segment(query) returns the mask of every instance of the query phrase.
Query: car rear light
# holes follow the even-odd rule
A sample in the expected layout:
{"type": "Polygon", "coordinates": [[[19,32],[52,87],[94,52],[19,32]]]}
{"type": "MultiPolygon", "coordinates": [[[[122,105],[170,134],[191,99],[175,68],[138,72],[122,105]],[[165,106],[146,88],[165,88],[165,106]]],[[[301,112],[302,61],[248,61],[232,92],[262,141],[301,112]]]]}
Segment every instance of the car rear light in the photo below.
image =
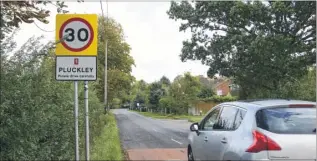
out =
{"type": "Polygon", "coordinates": [[[281,150],[281,147],[275,142],[271,139],[265,135],[257,131],[253,131],[253,142],[251,146],[246,150],[246,152],[255,153],[257,153],[261,151],[276,151],[281,150]]]}
{"type": "Polygon", "coordinates": [[[313,104],[292,104],[288,106],[291,108],[307,108],[309,107],[312,108],[316,106],[313,104]]]}

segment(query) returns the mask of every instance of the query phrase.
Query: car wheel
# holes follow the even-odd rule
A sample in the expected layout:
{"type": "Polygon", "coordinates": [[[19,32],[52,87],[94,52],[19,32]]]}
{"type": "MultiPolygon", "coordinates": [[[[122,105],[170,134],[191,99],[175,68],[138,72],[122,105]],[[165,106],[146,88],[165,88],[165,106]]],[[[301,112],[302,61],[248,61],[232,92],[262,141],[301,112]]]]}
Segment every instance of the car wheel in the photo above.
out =
{"type": "Polygon", "coordinates": [[[190,146],[188,148],[188,161],[194,161],[194,158],[192,150],[190,146]]]}

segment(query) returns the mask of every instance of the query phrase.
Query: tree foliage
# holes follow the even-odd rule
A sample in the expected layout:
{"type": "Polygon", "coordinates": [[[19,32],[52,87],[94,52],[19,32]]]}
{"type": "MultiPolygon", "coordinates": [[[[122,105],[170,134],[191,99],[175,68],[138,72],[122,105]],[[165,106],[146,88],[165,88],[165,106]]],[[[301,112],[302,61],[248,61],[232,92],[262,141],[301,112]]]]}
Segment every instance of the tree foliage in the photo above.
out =
{"type": "MultiPolygon", "coordinates": [[[[7,53],[12,53],[16,47],[13,37],[15,33],[13,29],[17,27],[21,22],[32,23],[34,18],[44,20],[49,15],[38,15],[32,12],[22,12],[18,18],[10,20],[10,16],[15,15],[16,10],[12,11],[9,9],[16,9],[21,10],[25,9],[25,5],[32,8],[40,14],[43,12],[49,14],[36,7],[43,2],[36,2],[33,6],[23,2],[1,2],[1,10],[5,9],[5,13],[1,11],[1,25],[4,25],[7,33],[13,33],[5,41],[1,41],[0,56],[1,59],[0,68],[0,111],[1,115],[0,120],[0,143],[1,145],[0,158],[4,160],[74,160],[73,98],[74,92],[73,84],[69,82],[56,82],[54,73],[55,63],[54,55],[50,45],[43,44],[41,38],[32,38],[10,57],[7,53]]],[[[132,57],[128,55],[130,50],[128,44],[123,41],[123,33],[120,25],[111,20],[108,24],[109,28],[107,32],[109,48],[108,63],[108,87],[110,102],[113,106],[118,107],[127,96],[134,78],[130,74],[133,61],[132,57]]],[[[99,91],[103,88],[103,70],[104,36],[100,36],[98,52],[99,56],[98,61],[98,82],[91,82],[89,88],[89,106],[91,147],[94,145],[93,141],[95,137],[100,135],[105,123],[103,119],[103,105],[99,102],[104,93],[99,91]]],[[[79,101],[79,127],[84,127],[84,119],[83,102],[79,101]]],[[[80,151],[84,151],[83,136],[84,138],[83,128],[79,128],[80,143],[80,151]]],[[[83,83],[79,82],[79,100],[83,100],[84,96],[83,83]]]]}
{"type": "Polygon", "coordinates": [[[210,88],[208,88],[204,87],[204,89],[203,87],[198,95],[198,98],[208,98],[213,96],[214,94],[213,90],[210,88]]]}
{"type": "Polygon", "coordinates": [[[183,20],[179,31],[185,31],[190,29],[192,33],[191,39],[183,42],[181,61],[192,60],[201,60],[203,64],[209,65],[208,76],[213,77],[216,73],[228,77],[233,77],[235,81],[242,88],[240,98],[245,98],[250,96],[254,93],[259,93],[263,90],[270,91],[265,93],[277,94],[281,91],[276,91],[278,86],[287,82],[293,82],[307,73],[307,68],[316,62],[316,1],[271,1],[267,2],[255,1],[249,1],[245,2],[239,1],[228,1],[224,2],[216,1],[209,2],[205,1],[199,1],[192,3],[185,1],[181,2],[172,2],[168,14],[172,20],[183,20]]]}
{"type": "Polygon", "coordinates": [[[98,38],[98,83],[96,87],[98,90],[98,96],[101,101],[105,100],[104,99],[104,86],[105,78],[104,80],[105,54],[105,40],[109,41],[108,42],[108,51],[107,62],[108,78],[107,82],[108,86],[108,101],[110,106],[115,99],[122,100],[126,98],[131,90],[133,82],[135,78],[131,75],[132,69],[132,65],[134,65],[134,61],[130,53],[131,47],[124,41],[124,35],[123,30],[120,24],[113,19],[109,18],[108,20],[103,17],[99,17],[98,28],[99,37],[98,38]]]}
{"type": "Polygon", "coordinates": [[[152,108],[158,108],[159,106],[159,102],[161,98],[165,95],[165,92],[163,88],[161,83],[159,82],[155,82],[151,84],[150,83],[149,90],[149,94],[148,101],[149,99],[149,104],[151,107],[152,108]]]}
{"type": "Polygon", "coordinates": [[[210,89],[214,88],[215,84],[216,84],[215,79],[213,79],[207,78],[201,75],[198,75],[200,76],[196,76],[198,77],[200,82],[204,88],[209,88],[210,89]]]}
{"type": "MultiPolygon", "coordinates": [[[[46,53],[48,46],[41,44],[42,38],[32,38],[10,57],[6,54],[11,52],[16,47],[11,36],[5,42],[1,43],[1,53],[0,102],[0,111],[1,115],[0,120],[0,143],[1,145],[0,158],[4,160],[73,160],[74,153],[73,102],[74,89],[72,83],[68,82],[56,82],[54,71],[55,65],[53,51],[49,51],[49,54],[46,53]],[[38,55],[48,55],[44,57],[38,55]]],[[[100,120],[102,113],[102,105],[98,99],[96,93],[96,89],[90,86],[89,91],[89,107],[91,138],[100,135],[100,127],[104,125],[100,120]]],[[[83,127],[84,121],[83,102],[79,101],[79,126],[83,127]]],[[[79,128],[79,133],[81,137],[80,149],[83,151],[83,135],[84,137],[83,128],[79,128]]],[[[84,95],[83,88],[79,88],[79,100],[82,100],[84,95]]],[[[79,87],[83,87],[83,83],[79,83],[79,87]]]]}
{"type": "Polygon", "coordinates": [[[173,97],[169,96],[163,96],[159,101],[159,107],[162,109],[167,109],[168,112],[173,112],[171,111],[177,112],[173,109],[175,109],[176,106],[177,108],[177,103],[175,99],[173,97]]]}
{"type": "Polygon", "coordinates": [[[169,86],[171,83],[169,79],[165,76],[162,76],[161,80],[160,78],[160,83],[163,85],[169,86]]]}
{"type": "Polygon", "coordinates": [[[316,67],[311,68],[313,69],[309,69],[308,73],[301,78],[295,87],[295,88],[290,87],[295,90],[292,92],[293,96],[287,96],[290,98],[297,98],[303,100],[316,101],[316,67]]]}
{"type": "Polygon", "coordinates": [[[137,107],[137,103],[138,103],[142,106],[145,106],[146,102],[147,104],[148,92],[148,86],[146,82],[143,80],[139,80],[141,81],[136,81],[132,86],[132,90],[130,94],[132,96],[130,97],[132,104],[133,102],[133,107],[137,107]]]}
{"type": "Polygon", "coordinates": [[[67,13],[67,10],[64,9],[68,7],[66,6],[63,1],[58,1],[54,4],[50,1],[1,1],[1,6],[0,25],[1,29],[0,40],[2,41],[5,37],[5,35],[11,33],[14,29],[19,28],[20,24],[23,23],[33,23],[35,19],[43,23],[49,23],[47,19],[50,15],[50,11],[44,8],[49,4],[51,4],[55,5],[58,13],[67,13]]]}
{"type": "MultiPolygon", "coordinates": [[[[312,101],[316,101],[316,67],[311,67],[308,71],[304,76],[298,79],[293,81],[287,82],[284,84],[279,84],[277,90],[278,92],[272,97],[282,98],[295,99],[312,101]]],[[[261,91],[261,93],[256,94],[257,97],[264,97],[265,93],[261,91]]]]}
{"type": "Polygon", "coordinates": [[[187,113],[187,110],[197,98],[198,93],[199,93],[201,88],[201,84],[199,81],[198,77],[193,77],[190,73],[186,73],[182,76],[178,76],[171,85],[169,91],[169,96],[173,98],[174,99],[176,103],[174,103],[174,112],[177,113],[182,114],[187,113]]]}
{"type": "Polygon", "coordinates": [[[213,92],[211,87],[213,86],[211,80],[205,81],[201,81],[202,76],[194,76],[187,72],[182,75],[178,75],[173,82],[167,83],[163,82],[169,82],[168,79],[164,76],[158,81],[148,84],[142,80],[134,82],[131,94],[131,99],[134,104],[133,104],[132,108],[137,108],[136,103],[140,103],[140,107],[146,107],[153,112],[161,112],[165,111],[170,114],[187,114],[189,108],[193,107],[197,102],[201,101],[208,102],[210,101],[219,103],[220,102],[232,101],[236,100],[236,97],[226,96],[225,97],[219,96],[215,96],[213,92]]]}

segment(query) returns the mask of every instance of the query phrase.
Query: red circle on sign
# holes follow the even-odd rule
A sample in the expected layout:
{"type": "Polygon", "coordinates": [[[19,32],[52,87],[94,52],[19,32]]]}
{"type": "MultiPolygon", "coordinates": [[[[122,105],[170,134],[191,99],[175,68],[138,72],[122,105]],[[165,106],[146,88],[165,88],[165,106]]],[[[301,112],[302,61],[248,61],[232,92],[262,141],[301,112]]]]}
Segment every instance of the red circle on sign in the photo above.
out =
{"type": "Polygon", "coordinates": [[[90,39],[89,39],[87,44],[84,46],[80,48],[73,48],[69,46],[64,42],[65,40],[60,43],[67,49],[73,52],[79,52],[84,50],[88,48],[91,44],[93,40],[94,36],[93,29],[91,25],[90,26],[89,22],[84,19],[76,17],[77,18],[73,18],[69,19],[63,23],[59,31],[59,37],[61,41],[63,37],[63,33],[64,29],[68,23],[69,24],[71,22],[75,21],[79,21],[85,24],[89,29],[90,35],[90,39]]]}

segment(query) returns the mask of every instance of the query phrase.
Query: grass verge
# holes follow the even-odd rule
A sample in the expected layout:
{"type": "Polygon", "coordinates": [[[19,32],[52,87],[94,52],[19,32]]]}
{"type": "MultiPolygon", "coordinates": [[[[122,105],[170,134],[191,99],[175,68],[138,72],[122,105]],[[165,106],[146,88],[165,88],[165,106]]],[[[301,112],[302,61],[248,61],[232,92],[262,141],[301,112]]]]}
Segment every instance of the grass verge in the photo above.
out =
{"type": "Polygon", "coordinates": [[[164,119],[186,119],[190,122],[198,122],[204,117],[202,116],[197,116],[181,115],[174,115],[170,114],[164,115],[163,113],[163,115],[159,113],[144,112],[134,111],[133,109],[133,111],[138,113],[144,116],[153,118],[164,119]]]}
{"type": "Polygon", "coordinates": [[[103,127],[101,135],[94,140],[94,147],[92,148],[91,155],[91,160],[124,160],[123,150],[122,150],[120,142],[119,131],[117,127],[116,120],[113,114],[110,112],[109,114],[102,116],[105,117],[101,120],[106,122],[106,125],[103,127]]]}

